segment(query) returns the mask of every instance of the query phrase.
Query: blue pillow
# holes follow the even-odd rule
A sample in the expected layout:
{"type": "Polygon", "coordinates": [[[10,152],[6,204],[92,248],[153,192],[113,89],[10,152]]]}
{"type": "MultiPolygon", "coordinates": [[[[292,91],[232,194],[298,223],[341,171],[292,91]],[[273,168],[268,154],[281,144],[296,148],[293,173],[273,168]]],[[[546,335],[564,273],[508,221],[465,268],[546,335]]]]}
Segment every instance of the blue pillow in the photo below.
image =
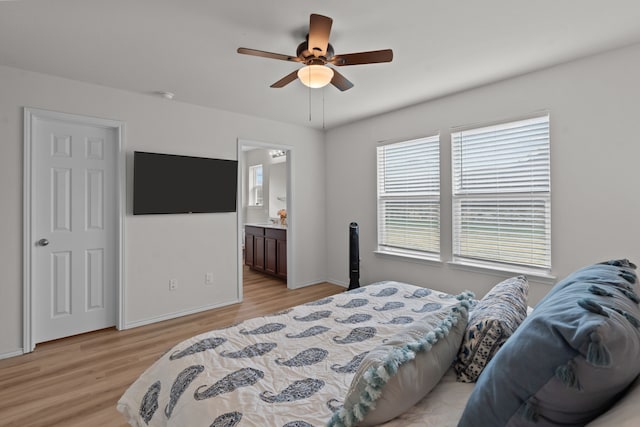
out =
{"type": "Polygon", "coordinates": [[[640,373],[640,299],[636,292],[637,279],[634,265],[626,260],[616,260],[587,267],[572,274],[552,288],[489,363],[479,378],[465,408],[458,427],[496,426],[581,426],[594,419],[611,407],[640,373]]]}

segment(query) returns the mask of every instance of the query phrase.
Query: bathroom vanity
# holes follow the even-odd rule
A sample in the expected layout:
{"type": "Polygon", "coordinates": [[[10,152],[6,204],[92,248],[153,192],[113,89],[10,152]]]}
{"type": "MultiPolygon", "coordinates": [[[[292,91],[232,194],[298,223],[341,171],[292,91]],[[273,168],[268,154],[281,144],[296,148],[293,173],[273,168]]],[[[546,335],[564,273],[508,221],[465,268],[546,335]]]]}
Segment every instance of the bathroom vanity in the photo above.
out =
{"type": "Polygon", "coordinates": [[[287,233],[286,226],[274,224],[245,224],[245,264],[253,270],[269,274],[284,279],[287,277],[287,233]]]}

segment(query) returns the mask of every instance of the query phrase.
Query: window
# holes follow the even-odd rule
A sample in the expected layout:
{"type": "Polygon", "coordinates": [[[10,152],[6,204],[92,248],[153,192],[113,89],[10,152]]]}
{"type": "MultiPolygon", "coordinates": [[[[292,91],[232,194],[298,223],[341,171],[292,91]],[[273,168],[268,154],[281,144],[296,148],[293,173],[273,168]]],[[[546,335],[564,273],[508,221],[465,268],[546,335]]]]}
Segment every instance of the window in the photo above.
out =
{"type": "Polygon", "coordinates": [[[377,148],[377,170],[378,174],[377,193],[378,215],[378,251],[390,253],[401,253],[423,257],[431,257],[440,253],[440,196],[439,135],[425,138],[381,146],[377,148]]]}
{"type": "Polygon", "coordinates": [[[249,167],[249,206],[262,206],[263,204],[262,188],[263,180],[263,168],[262,163],[258,165],[254,165],[249,167]]]}
{"type": "Polygon", "coordinates": [[[550,166],[549,115],[497,125],[452,132],[453,212],[453,260],[488,262],[492,265],[513,265],[547,271],[551,269],[550,230],[550,166]]]}

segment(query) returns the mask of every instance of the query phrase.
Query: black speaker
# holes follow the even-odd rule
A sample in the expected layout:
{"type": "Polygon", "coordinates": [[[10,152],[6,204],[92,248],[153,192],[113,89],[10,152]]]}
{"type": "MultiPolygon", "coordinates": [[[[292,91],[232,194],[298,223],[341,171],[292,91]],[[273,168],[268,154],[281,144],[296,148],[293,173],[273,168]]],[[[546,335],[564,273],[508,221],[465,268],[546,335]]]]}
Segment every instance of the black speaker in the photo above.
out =
{"type": "Polygon", "coordinates": [[[360,262],[359,253],[359,228],[357,223],[351,222],[349,226],[349,265],[350,277],[349,290],[359,288],[360,286],[359,282],[360,274],[359,266],[360,262]]]}

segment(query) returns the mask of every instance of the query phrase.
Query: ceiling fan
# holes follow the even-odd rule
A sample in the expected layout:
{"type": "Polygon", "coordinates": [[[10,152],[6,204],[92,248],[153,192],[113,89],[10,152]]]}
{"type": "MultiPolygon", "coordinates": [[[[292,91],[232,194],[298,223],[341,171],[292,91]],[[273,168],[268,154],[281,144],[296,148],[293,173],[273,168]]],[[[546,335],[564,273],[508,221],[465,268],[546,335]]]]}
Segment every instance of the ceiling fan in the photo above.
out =
{"type": "Polygon", "coordinates": [[[330,83],[343,92],[353,87],[352,83],[336,70],[328,65],[339,66],[345,66],[374,63],[391,62],[393,58],[393,53],[391,49],[335,55],[333,47],[329,42],[329,37],[333,20],[328,17],[317,14],[310,14],[310,21],[309,30],[306,40],[297,47],[296,56],[286,55],[241,47],[237,49],[237,53],[300,63],[306,66],[289,74],[271,85],[272,88],[281,88],[298,78],[305,85],[314,88],[322,87],[330,83]]]}

